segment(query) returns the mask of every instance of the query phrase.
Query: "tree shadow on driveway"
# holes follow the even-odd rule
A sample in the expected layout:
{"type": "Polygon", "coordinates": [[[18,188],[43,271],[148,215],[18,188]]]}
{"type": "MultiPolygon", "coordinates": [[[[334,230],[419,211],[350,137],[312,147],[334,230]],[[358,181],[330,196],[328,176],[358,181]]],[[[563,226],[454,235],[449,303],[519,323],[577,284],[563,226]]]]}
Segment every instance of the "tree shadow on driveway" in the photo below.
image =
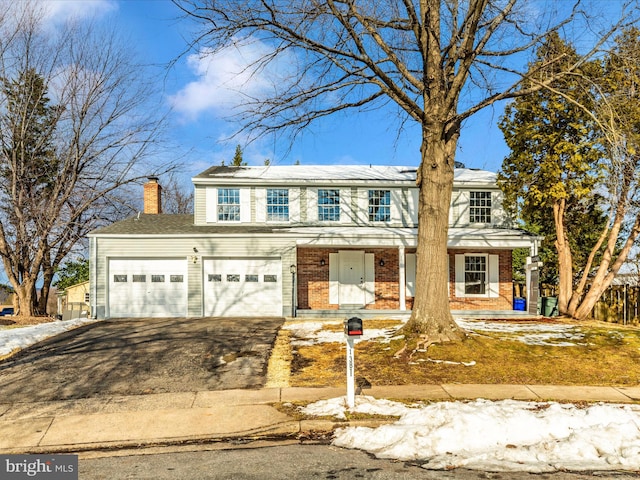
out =
{"type": "Polygon", "coordinates": [[[3,403],[46,401],[85,398],[109,395],[133,395],[170,392],[185,392],[244,388],[253,389],[264,386],[268,358],[284,318],[209,318],[129,319],[101,321],[66,332],[25,350],[0,364],[0,389],[3,403]]]}

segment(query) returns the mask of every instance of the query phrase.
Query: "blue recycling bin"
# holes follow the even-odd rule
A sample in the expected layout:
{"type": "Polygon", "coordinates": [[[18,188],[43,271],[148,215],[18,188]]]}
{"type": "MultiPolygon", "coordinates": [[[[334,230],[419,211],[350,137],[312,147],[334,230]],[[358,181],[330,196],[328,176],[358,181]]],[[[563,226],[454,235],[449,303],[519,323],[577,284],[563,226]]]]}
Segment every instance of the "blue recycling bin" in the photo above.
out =
{"type": "Polygon", "coordinates": [[[514,297],[513,302],[513,310],[518,311],[526,311],[526,299],[521,297],[514,297]]]}

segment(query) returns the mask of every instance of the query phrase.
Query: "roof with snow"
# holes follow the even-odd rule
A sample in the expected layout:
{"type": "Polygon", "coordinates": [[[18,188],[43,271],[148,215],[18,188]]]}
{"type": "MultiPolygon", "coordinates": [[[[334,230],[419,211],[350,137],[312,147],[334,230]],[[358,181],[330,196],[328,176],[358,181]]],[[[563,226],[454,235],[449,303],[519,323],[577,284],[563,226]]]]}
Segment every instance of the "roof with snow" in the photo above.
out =
{"type": "MultiPolygon", "coordinates": [[[[369,181],[392,182],[415,182],[417,166],[344,165],[292,165],[290,166],[218,166],[212,167],[197,175],[193,179],[194,183],[205,183],[209,180],[215,179],[217,181],[226,179],[236,182],[244,180],[261,180],[267,183],[278,182],[314,181],[347,182],[369,181]]],[[[477,169],[455,168],[454,182],[494,184],[497,176],[495,173],[477,169]]]]}

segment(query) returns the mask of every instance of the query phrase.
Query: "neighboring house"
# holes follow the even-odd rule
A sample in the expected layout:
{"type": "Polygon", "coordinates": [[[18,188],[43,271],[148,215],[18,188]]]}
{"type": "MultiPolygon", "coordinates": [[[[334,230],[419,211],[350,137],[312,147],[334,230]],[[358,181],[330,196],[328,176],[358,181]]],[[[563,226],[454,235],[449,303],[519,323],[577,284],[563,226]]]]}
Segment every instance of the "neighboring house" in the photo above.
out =
{"type": "MultiPolygon", "coordinates": [[[[161,188],[154,177],[144,187],[145,213],[90,233],[91,311],[97,318],[185,316],[317,316],[408,312],[412,307],[415,292],[418,194],[415,167],[345,166],[216,166],[194,177],[194,215],[161,214],[161,188]]],[[[495,173],[470,169],[456,169],[449,230],[450,299],[452,310],[500,311],[513,310],[512,249],[522,247],[530,249],[532,257],[536,255],[540,237],[510,227],[501,205],[502,194],[497,187],[495,173]]]]}
{"type": "Polygon", "coordinates": [[[58,293],[58,299],[57,310],[63,320],[66,320],[74,318],[86,318],[89,314],[89,302],[90,292],[89,281],[85,281],[68,287],[58,293]]]}

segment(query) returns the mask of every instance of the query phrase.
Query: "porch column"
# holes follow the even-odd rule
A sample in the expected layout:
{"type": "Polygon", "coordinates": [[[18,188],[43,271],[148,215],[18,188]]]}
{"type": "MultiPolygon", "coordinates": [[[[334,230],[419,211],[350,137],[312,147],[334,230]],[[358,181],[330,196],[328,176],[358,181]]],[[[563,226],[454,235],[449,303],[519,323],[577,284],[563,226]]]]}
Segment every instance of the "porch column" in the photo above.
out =
{"type": "Polygon", "coordinates": [[[406,310],[406,280],[405,257],[405,246],[398,246],[398,255],[399,263],[398,267],[399,281],[398,280],[399,294],[400,310],[402,311],[406,310]]]}

